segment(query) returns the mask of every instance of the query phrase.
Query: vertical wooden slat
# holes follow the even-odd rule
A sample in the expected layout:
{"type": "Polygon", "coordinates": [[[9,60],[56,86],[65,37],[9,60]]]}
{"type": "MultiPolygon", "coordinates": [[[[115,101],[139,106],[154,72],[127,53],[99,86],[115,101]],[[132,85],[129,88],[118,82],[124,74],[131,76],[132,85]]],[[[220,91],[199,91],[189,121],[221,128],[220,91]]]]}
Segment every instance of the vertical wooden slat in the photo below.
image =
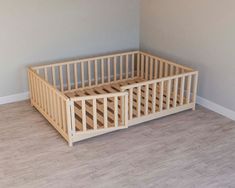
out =
{"type": "Polygon", "coordinates": [[[34,79],[34,75],[31,71],[29,72],[30,76],[30,80],[31,86],[32,92],[31,90],[32,94],[31,93],[33,101],[34,102],[35,102],[35,98],[36,98],[35,94],[35,90],[34,79]]]}
{"type": "Polygon", "coordinates": [[[84,74],[84,63],[82,60],[81,65],[80,69],[81,67],[80,73],[81,71],[81,81],[82,83],[81,84],[83,89],[85,87],[84,74]]]}
{"type": "Polygon", "coordinates": [[[114,124],[117,129],[118,126],[118,98],[116,95],[114,98],[114,124]]]}
{"type": "Polygon", "coordinates": [[[184,103],[184,95],[185,81],[185,77],[184,75],[181,79],[181,83],[180,96],[180,105],[183,105],[184,103]]]}
{"type": "Polygon", "coordinates": [[[126,79],[128,79],[129,75],[129,56],[127,54],[125,57],[126,62],[125,60],[126,68],[126,79]]]}
{"type": "Polygon", "coordinates": [[[111,74],[110,67],[111,61],[109,57],[107,61],[108,77],[108,81],[110,84],[111,78],[111,74]]]}
{"type": "Polygon", "coordinates": [[[138,53],[137,56],[137,76],[140,77],[140,53],[138,53]]]}
{"type": "Polygon", "coordinates": [[[82,121],[83,131],[85,132],[87,130],[86,121],[86,105],[85,100],[82,100],[82,121]]]}
{"type": "Polygon", "coordinates": [[[124,79],[123,78],[123,56],[120,56],[120,80],[124,79]]]}
{"type": "Polygon", "coordinates": [[[169,79],[167,82],[167,93],[166,102],[167,110],[171,109],[170,108],[170,104],[171,92],[171,81],[173,80],[169,79]]]}
{"type": "Polygon", "coordinates": [[[40,101],[39,99],[40,106],[43,110],[43,102],[42,91],[41,86],[42,86],[40,81],[38,78],[38,87],[39,93],[39,97],[40,101]]]}
{"type": "Polygon", "coordinates": [[[55,112],[56,116],[56,123],[59,127],[60,120],[59,122],[60,117],[58,116],[60,116],[59,111],[58,101],[58,97],[55,91],[54,93],[55,106],[55,110],[56,114],[55,112]]]}
{"type": "Polygon", "coordinates": [[[59,117],[58,113],[57,100],[56,101],[57,96],[55,92],[53,90],[53,101],[54,105],[53,106],[54,110],[55,114],[54,112],[55,118],[55,122],[58,127],[58,115],[59,117]]]}
{"type": "Polygon", "coordinates": [[[62,121],[63,123],[62,127],[63,131],[67,132],[65,131],[67,131],[66,120],[66,113],[65,109],[66,109],[65,101],[63,100],[61,100],[61,104],[62,114],[62,121]]]}
{"type": "Polygon", "coordinates": [[[121,98],[121,115],[122,123],[125,124],[125,98],[123,95],[121,98]]]}
{"type": "Polygon", "coordinates": [[[125,95],[125,110],[124,108],[125,112],[125,121],[124,124],[126,128],[128,125],[128,95],[125,95]]]}
{"type": "Polygon", "coordinates": [[[45,106],[45,111],[47,115],[48,113],[48,103],[49,103],[47,95],[47,86],[45,83],[44,87],[44,91],[45,103],[46,103],[45,106]]]}
{"type": "Polygon", "coordinates": [[[150,57],[146,56],[145,65],[145,79],[148,80],[149,76],[149,65],[148,67],[149,63],[149,58],[150,57]]]}
{"type": "Polygon", "coordinates": [[[153,58],[150,58],[150,75],[149,76],[151,81],[153,78],[153,58]]]}
{"type": "Polygon", "coordinates": [[[102,85],[104,82],[104,59],[101,59],[101,73],[102,85]]]}
{"type": "Polygon", "coordinates": [[[40,104],[41,106],[40,101],[40,91],[38,81],[38,79],[35,75],[35,84],[36,88],[35,86],[36,92],[37,98],[36,96],[37,100],[37,103],[39,107],[41,107],[40,104]]]}
{"type": "Polygon", "coordinates": [[[104,100],[104,106],[103,104],[104,110],[103,108],[104,112],[104,128],[108,128],[108,122],[107,109],[107,98],[106,97],[102,100],[104,100]]]}
{"type": "MultiPolygon", "coordinates": [[[[194,76],[193,87],[193,92],[192,90],[193,95],[192,99],[193,101],[191,102],[196,103],[197,92],[198,78],[198,74],[197,72],[194,76]]],[[[195,111],[195,106],[194,109],[195,111]]]]}
{"type": "Polygon", "coordinates": [[[58,117],[58,127],[61,128],[62,123],[61,114],[61,110],[60,101],[60,97],[56,95],[57,109],[58,113],[57,111],[58,117]]]}
{"type": "Polygon", "coordinates": [[[42,109],[44,108],[43,103],[42,89],[42,87],[41,89],[42,85],[39,79],[38,80],[38,84],[40,99],[40,105],[42,109]]]}
{"type": "Polygon", "coordinates": [[[40,79],[36,79],[38,80],[38,87],[39,93],[39,97],[40,101],[39,99],[40,105],[40,107],[43,108],[43,102],[42,104],[43,99],[42,95],[41,84],[40,79]]]}
{"type": "Polygon", "coordinates": [[[145,55],[141,54],[141,77],[144,78],[144,56],[145,55]]]}
{"type": "Polygon", "coordinates": [[[48,110],[46,109],[47,107],[46,95],[45,84],[42,83],[42,88],[43,102],[43,108],[45,112],[48,110]]]}
{"type": "Polygon", "coordinates": [[[51,109],[50,107],[51,111],[51,116],[54,121],[55,119],[55,113],[54,109],[53,96],[53,92],[50,88],[49,90],[50,102],[51,109]]]}
{"type": "Polygon", "coordinates": [[[39,105],[42,109],[42,96],[40,86],[40,81],[38,77],[37,79],[37,83],[38,87],[37,87],[39,95],[39,101],[38,99],[39,103],[39,105]]]}
{"type": "Polygon", "coordinates": [[[191,88],[191,83],[192,75],[189,75],[187,81],[187,94],[186,101],[188,105],[190,102],[191,88]]]}
{"type": "Polygon", "coordinates": [[[48,74],[46,66],[44,69],[44,78],[47,82],[48,80],[48,74]]]}
{"type": "Polygon", "coordinates": [[[93,118],[94,130],[97,130],[97,108],[96,99],[93,99],[93,118]]]}
{"type": "Polygon", "coordinates": [[[129,118],[130,120],[133,119],[133,88],[130,88],[129,93],[129,118]]]}
{"type": "Polygon", "coordinates": [[[38,100],[39,100],[38,94],[39,95],[37,87],[38,87],[36,77],[34,74],[33,81],[34,85],[33,83],[34,87],[35,95],[35,100],[36,104],[39,104],[38,100]]]}
{"type": "Polygon", "coordinates": [[[148,110],[149,102],[148,104],[149,98],[149,86],[147,83],[145,86],[145,115],[148,115],[148,110]]]}
{"type": "Polygon", "coordinates": [[[46,113],[47,108],[46,110],[47,107],[47,104],[45,92],[46,92],[45,89],[45,85],[42,81],[42,88],[43,102],[43,108],[46,113]]]}
{"type": "Polygon", "coordinates": [[[38,98],[37,85],[36,86],[37,82],[36,84],[36,78],[34,77],[36,77],[34,73],[33,75],[33,79],[32,77],[33,81],[33,85],[35,97],[34,101],[35,101],[37,105],[38,103],[38,98]]]}
{"type": "Polygon", "coordinates": [[[159,70],[159,78],[162,78],[163,74],[163,63],[160,59],[159,70]]]}
{"type": "Polygon", "coordinates": [[[67,64],[67,86],[68,90],[71,90],[71,86],[70,75],[70,64],[67,64]]]}
{"type": "Polygon", "coordinates": [[[159,100],[159,111],[162,111],[163,109],[163,91],[164,87],[163,89],[164,85],[164,81],[161,81],[160,83],[160,87],[159,100]]]}
{"type": "Polygon", "coordinates": [[[74,84],[75,84],[74,88],[77,89],[78,87],[78,82],[77,69],[77,63],[75,63],[74,66],[74,84]]]}
{"type": "Polygon", "coordinates": [[[49,89],[47,85],[46,88],[46,94],[47,108],[47,113],[50,117],[51,116],[50,105],[50,100],[49,93],[49,89]]]}
{"type": "Polygon", "coordinates": [[[178,90],[178,78],[175,78],[174,81],[174,89],[173,102],[173,107],[176,107],[177,106],[177,102],[178,90]]]}
{"type": "Polygon", "coordinates": [[[67,126],[66,127],[69,138],[69,145],[72,146],[72,138],[70,137],[72,137],[71,122],[71,118],[69,117],[71,117],[70,102],[71,101],[67,100],[65,105],[67,105],[65,107],[66,111],[66,115],[67,119],[66,117],[67,123],[66,121],[67,126]]]}
{"type": "Polygon", "coordinates": [[[155,113],[156,109],[156,83],[154,83],[152,87],[152,113],[155,113]]]}
{"type": "Polygon", "coordinates": [[[31,84],[32,92],[32,98],[34,103],[35,101],[35,97],[36,99],[35,95],[35,91],[34,87],[35,89],[34,80],[34,74],[30,71],[29,70],[30,78],[31,82],[30,80],[31,84]]]}
{"type": "Polygon", "coordinates": [[[54,121],[54,114],[53,101],[53,97],[52,90],[49,89],[49,95],[50,107],[51,113],[51,117],[54,121]]]}
{"type": "Polygon", "coordinates": [[[52,81],[54,88],[56,88],[56,84],[55,71],[55,67],[53,66],[51,67],[52,73],[52,81]]]}
{"type": "Polygon", "coordinates": [[[133,53],[132,56],[132,78],[134,78],[135,68],[134,67],[134,62],[135,64],[134,60],[135,62],[135,57],[133,53]]]}
{"type": "Polygon", "coordinates": [[[62,66],[63,65],[59,66],[59,73],[60,85],[60,89],[63,93],[64,89],[64,85],[63,82],[64,84],[63,77],[63,73],[62,66]]]}
{"type": "Polygon", "coordinates": [[[139,86],[137,90],[137,116],[140,117],[141,113],[141,86],[139,86]]]}
{"type": "Polygon", "coordinates": [[[116,74],[117,70],[117,56],[115,56],[114,59],[114,81],[118,80],[117,79],[117,72],[116,74]]]}
{"type": "Polygon", "coordinates": [[[74,102],[72,101],[70,101],[71,115],[71,133],[75,133],[76,132],[75,123],[75,117],[74,106],[74,102]]]}
{"type": "Polygon", "coordinates": [[[157,79],[158,75],[158,61],[159,60],[155,59],[154,68],[154,79],[157,79]]]}
{"type": "Polygon", "coordinates": [[[88,85],[91,86],[91,61],[89,61],[87,62],[88,66],[88,85]]]}
{"type": "Polygon", "coordinates": [[[95,85],[98,85],[98,72],[97,63],[98,63],[96,59],[94,62],[94,71],[95,81],[95,85]]]}

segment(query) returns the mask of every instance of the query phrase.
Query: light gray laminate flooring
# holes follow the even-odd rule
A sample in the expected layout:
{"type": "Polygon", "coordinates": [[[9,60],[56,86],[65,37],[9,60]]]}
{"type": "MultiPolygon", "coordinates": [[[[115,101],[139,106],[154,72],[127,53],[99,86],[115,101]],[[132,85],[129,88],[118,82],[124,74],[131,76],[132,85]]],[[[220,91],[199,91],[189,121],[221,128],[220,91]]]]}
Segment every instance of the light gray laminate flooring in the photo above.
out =
{"type": "Polygon", "coordinates": [[[219,187],[223,188],[230,187],[235,187],[235,122],[199,106],[196,111],[188,111],[145,123],[131,128],[90,139],[77,143],[71,148],[40,114],[32,107],[28,101],[21,102],[0,106],[0,188],[17,187],[28,188],[61,188],[74,187],[78,188],[101,187],[113,188],[120,187],[155,187],[190,188],[219,187]]]}

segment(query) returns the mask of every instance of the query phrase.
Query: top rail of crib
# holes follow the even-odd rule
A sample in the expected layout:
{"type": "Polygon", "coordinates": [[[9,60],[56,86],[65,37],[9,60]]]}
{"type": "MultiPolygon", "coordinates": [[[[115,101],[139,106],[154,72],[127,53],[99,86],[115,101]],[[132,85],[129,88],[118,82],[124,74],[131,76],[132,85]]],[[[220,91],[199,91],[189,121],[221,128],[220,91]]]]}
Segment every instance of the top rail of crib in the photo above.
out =
{"type": "Polygon", "coordinates": [[[36,66],[31,66],[32,69],[36,70],[53,67],[67,65],[80,63],[88,61],[92,61],[105,59],[118,57],[122,56],[133,55],[138,54],[146,56],[146,57],[154,59],[160,61],[164,62],[170,65],[176,66],[185,70],[189,71],[193,71],[193,69],[189,67],[182,65],[173,62],[150,54],[142,51],[128,51],[130,52],[117,53],[108,55],[100,56],[96,56],[89,58],[79,58],[74,60],[61,62],[48,64],[36,66]]]}
{"type": "Polygon", "coordinates": [[[117,57],[122,56],[131,55],[140,53],[140,51],[132,51],[128,52],[118,53],[108,55],[100,56],[96,56],[89,58],[82,58],[78,59],[80,58],[74,60],[62,62],[49,64],[42,65],[36,66],[32,66],[31,68],[35,70],[46,68],[47,68],[55,66],[60,66],[74,64],[88,61],[92,61],[104,59],[117,57]]]}

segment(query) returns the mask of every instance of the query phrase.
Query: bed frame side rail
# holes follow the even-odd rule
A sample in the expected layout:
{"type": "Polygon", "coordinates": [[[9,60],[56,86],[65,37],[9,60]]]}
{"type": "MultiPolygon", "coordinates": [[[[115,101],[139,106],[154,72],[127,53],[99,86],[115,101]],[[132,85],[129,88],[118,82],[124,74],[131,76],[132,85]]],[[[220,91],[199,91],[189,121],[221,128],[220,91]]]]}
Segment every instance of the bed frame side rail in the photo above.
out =
{"type": "Polygon", "coordinates": [[[190,68],[161,58],[156,56],[154,56],[144,52],[139,52],[140,65],[139,69],[140,69],[138,76],[146,80],[150,80],[177,75],[193,71],[194,70],[190,68]]]}
{"type": "Polygon", "coordinates": [[[125,86],[121,87],[121,91],[127,91],[129,94],[129,117],[128,115],[129,122],[129,126],[133,125],[156,118],[164,116],[181,111],[188,109],[195,109],[197,89],[198,75],[198,71],[184,73],[183,74],[152,80],[125,86]]]}
{"type": "Polygon", "coordinates": [[[29,88],[30,92],[30,98],[32,106],[34,106],[52,125],[69,143],[71,146],[71,123],[70,100],[64,95],[59,91],[52,86],[38,74],[36,70],[29,68],[28,71],[29,88]]]}

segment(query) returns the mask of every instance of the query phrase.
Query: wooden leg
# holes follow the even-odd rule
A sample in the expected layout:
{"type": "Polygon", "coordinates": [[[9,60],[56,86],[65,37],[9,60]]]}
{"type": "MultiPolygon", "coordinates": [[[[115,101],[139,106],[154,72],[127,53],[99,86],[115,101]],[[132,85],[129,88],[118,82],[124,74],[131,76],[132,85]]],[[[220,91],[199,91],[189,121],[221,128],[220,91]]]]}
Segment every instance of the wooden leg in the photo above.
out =
{"type": "Polygon", "coordinates": [[[33,108],[34,106],[33,101],[34,100],[30,99],[30,103],[33,108]]]}
{"type": "Polygon", "coordinates": [[[192,109],[194,112],[196,109],[196,103],[192,109]]]}
{"type": "Polygon", "coordinates": [[[69,141],[69,147],[73,147],[73,142],[71,141],[69,141]]]}

